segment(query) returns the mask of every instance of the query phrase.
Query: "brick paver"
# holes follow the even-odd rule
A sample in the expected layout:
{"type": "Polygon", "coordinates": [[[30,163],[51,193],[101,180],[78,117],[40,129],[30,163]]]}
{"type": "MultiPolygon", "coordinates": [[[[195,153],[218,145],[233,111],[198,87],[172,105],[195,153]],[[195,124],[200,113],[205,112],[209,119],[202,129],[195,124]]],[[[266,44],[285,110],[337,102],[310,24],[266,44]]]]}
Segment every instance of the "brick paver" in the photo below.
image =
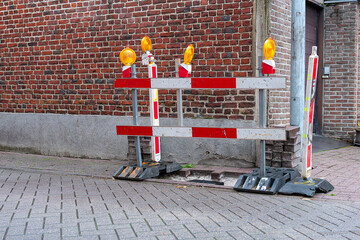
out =
{"type": "Polygon", "coordinates": [[[325,178],[335,187],[334,191],[327,194],[322,194],[316,195],[316,198],[356,201],[360,202],[360,147],[346,147],[339,149],[325,151],[314,154],[314,169],[312,172],[312,176],[320,178],[325,178]]]}
{"type": "Polygon", "coordinates": [[[227,190],[194,187],[180,188],[174,185],[146,182],[132,182],[76,176],[36,173],[11,170],[0,170],[0,238],[5,239],[360,239],[360,203],[356,202],[309,200],[300,197],[276,196],[243,193],[227,190]]]}
{"type": "Polygon", "coordinates": [[[354,147],[321,152],[314,154],[314,164],[313,177],[324,177],[335,186],[335,190],[327,194],[318,194],[312,199],[295,196],[269,195],[242,193],[231,190],[173,185],[147,181],[139,182],[112,180],[110,169],[119,167],[116,161],[109,161],[69,159],[10,153],[0,153],[0,239],[183,239],[360,239],[360,173],[360,148],[354,147]]]}

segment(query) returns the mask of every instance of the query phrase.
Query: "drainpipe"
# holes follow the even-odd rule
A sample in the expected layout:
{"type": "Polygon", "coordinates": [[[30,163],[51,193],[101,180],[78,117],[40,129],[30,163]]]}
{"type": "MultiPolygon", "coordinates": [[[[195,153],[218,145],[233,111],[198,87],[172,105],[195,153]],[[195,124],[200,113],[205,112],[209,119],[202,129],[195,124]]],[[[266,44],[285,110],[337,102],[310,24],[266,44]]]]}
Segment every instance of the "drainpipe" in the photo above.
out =
{"type": "MultiPolygon", "coordinates": [[[[306,0],[292,0],[292,28],[291,51],[291,87],[290,92],[291,96],[290,109],[290,126],[299,126],[300,130],[301,142],[303,134],[304,110],[305,90],[305,18],[306,0]]],[[[302,148],[301,153],[302,155],[302,148]]]]}

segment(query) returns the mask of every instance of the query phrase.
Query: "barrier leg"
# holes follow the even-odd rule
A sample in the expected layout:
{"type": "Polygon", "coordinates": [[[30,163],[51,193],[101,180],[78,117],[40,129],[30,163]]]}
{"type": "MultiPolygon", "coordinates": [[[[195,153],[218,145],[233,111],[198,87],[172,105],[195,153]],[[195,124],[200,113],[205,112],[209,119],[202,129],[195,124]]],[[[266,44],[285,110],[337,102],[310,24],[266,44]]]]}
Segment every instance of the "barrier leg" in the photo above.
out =
{"type": "MultiPolygon", "coordinates": [[[[134,177],[138,174],[140,173],[142,164],[141,148],[140,143],[140,138],[139,136],[135,136],[135,144],[136,154],[137,166],[138,168],[134,167],[122,166],[117,170],[113,176],[113,178],[116,178],[125,177],[128,175],[130,175],[134,177]]],[[[138,118],[138,114],[137,93],[137,89],[132,89],[132,96],[133,118],[133,123],[136,127],[137,126],[139,125],[138,118]]],[[[123,68],[123,77],[127,77],[136,78],[136,68],[135,64],[131,64],[131,68],[123,68]]]]}

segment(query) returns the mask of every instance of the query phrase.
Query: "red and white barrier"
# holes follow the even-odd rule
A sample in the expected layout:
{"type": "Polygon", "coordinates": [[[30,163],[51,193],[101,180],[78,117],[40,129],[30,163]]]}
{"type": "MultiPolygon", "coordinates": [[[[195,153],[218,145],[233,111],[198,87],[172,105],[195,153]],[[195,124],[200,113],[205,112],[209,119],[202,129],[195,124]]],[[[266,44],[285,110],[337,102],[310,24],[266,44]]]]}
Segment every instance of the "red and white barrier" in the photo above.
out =
{"type": "Polygon", "coordinates": [[[312,53],[309,58],[308,71],[306,86],[305,97],[304,123],[303,132],[303,143],[302,148],[303,146],[302,167],[302,178],[306,179],[310,178],[312,165],[312,142],[313,122],[315,102],[315,95],[317,78],[318,66],[318,62],[317,47],[312,47],[312,53]]]}
{"type": "Polygon", "coordinates": [[[117,135],[144,136],[169,137],[199,138],[220,138],[235,139],[258,140],[277,140],[281,141],[286,140],[286,133],[284,128],[226,128],[204,127],[163,127],[141,126],[117,126],[117,135]]]}
{"type": "Polygon", "coordinates": [[[257,77],[250,77],[246,78],[156,78],[118,79],[115,80],[115,88],[140,88],[163,89],[230,89],[276,89],[285,88],[286,86],[285,78],[281,78],[257,77]]]}

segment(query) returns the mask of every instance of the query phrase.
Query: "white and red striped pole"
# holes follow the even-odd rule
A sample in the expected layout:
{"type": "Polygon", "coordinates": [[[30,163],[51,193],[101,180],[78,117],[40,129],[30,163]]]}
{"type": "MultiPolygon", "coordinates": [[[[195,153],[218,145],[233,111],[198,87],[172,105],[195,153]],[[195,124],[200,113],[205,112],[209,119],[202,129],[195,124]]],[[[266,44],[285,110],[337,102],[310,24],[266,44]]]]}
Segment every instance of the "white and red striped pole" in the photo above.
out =
{"type": "MultiPolygon", "coordinates": [[[[149,90],[150,100],[150,109],[151,125],[154,126],[159,126],[159,114],[158,93],[158,89],[151,89],[149,90]]],[[[151,139],[152,151],[152,160],[157,161],[157,162],[161,160],[160,145],[160,138],[158,137],[152,137],[151,139]]],[[[148,66],[148,74],[149,78],[157,78],[157,65],[154,63],[150,63],[148,66]]]]}
{"type": "Polygon", "coordinates": [[[315,96],[316,86],[318,67],[318,62],[317,47],[313,45],[312,49],[312,53],[309,58],[308,71],[307,79],[306,84],[305,98],[304,121],[303,140],[302,171],[302,178],[306,179],[310,178],[312,166],[312,142],[313,122],[315,102],[315,96]]]}
{"type": "MultiPolygon", "coordinates": [[[[152,48],[152,44],[151,39],[146,35],[141,41],[141,49],[145,52],[142,56],[142,64],[148,66],[148,78],[157,78],[157,65],[155,64],[155,60],[153,56],[150,52],[152,48]]],[[[151,126],[159,126],[159,115],[158,92],[158,88],[150,88],[149,91],[150,110],[151,126]]],[[[152,160],[158,162],[161,160],[160,145],[160,137],[151,137],[152,160]]]]}

